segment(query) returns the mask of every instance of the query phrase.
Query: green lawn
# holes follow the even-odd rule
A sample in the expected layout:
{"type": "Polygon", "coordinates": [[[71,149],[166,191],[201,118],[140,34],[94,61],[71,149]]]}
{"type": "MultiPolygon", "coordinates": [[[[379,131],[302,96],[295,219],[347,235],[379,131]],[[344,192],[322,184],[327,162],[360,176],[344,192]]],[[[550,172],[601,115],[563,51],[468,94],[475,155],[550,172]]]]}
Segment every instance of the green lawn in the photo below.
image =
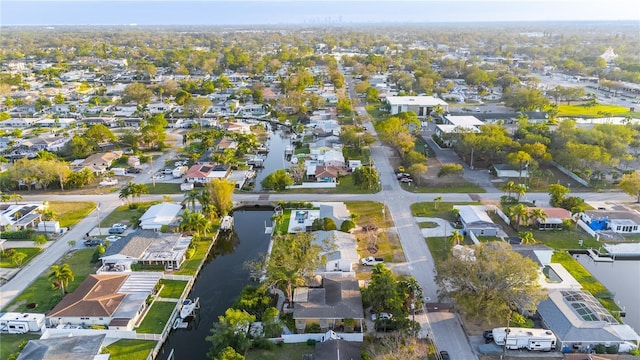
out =
{"type": "Polygon", "coordinates": [[[283,215],[279,222],[278,221],[276,229],[274,229],[274,233],[279,234],[284,234],[288,233],[288,228],[291,216],[292,209],[284,209],[283,211],[283,215]]]}
{"type": "Polygon", "coordinates": [[[380,111],[380,106],[372,105],[368,105],[367,104],[366,109],[369,114],[374,120],[378,120],[383,119],[388,117],[388,113],[380,111]]]}
{"type": "MultiPolygon", "coordinates": [[[[39,277],[17,297],[2,310],[5,311],[45,313],[54,307],[61,300],[62,296],[60,289],[53,289],[51,283],[47,278],[49,272],[47,271],[39,277]],[[39,305],[34,309],[27,309],[26,304],[33,302],[39,305]]],[[[95,273],[96,265],[90,262],[94,249],[80,249],[66,256],[57,263],[65,263],[69,264],[75,276],[75,280],[68,283],[67,292],[73,292],[86,277],[90,274],[95,273]]]]}
{"type": "Polygon", "coordinates": [[[576,260],[568,253],[564,251],[555,251],[552,257],[552,262],[562,264],[565,269],[580,283],[585,291],[587,291],[597,298],[606,309],[613,314],[617,311],[621,310],[615,302],[613,298],[613,294],[601,283],[594,277],[576,260]]]}
{"type": "Polygon", "coordinates": [[[414,183],[410,185],[407,183],[400,183],[403,189],[410,192],[423,193],[484,193],[487,191],[485,189],[475,184],[465,181],[465,184],[454,184],[450,186],[431,186],[427,183],[425,183],[418,185],[414,183]]]}
{"type": "Polygon", "coordinates": [[[161,334],[166,324],[171,319],[169,319],[172,312],[176,306],[176,303],[172,302],[155,301],[150,308],[141,324],[136,330],[139,333],[161,334]]]}
{"type": "Polygon", "coordinates": [[[11,354],[18,353],[21,342],[27,342],[34,339],[39,339],[41,335],[39,334],[14,334],[2,333],[0,336],[0,359],[9,359],[11,354]]]}
{"type": "Polygon", "coordinates": [[[254,349],[247,352],[246,357],[247,360],[297,360],[302,359],[303,355],[310,354],[315,352],[315,345],[311,346],[304,343],[294,343],[292,344],[283,344],[274,348],[274,350],[264,350],[254,349]]]}
{"type": "Polygon", "coordinates": [[[148,184],[148,194],[179,194],[183,192],[180,189],[180,183],[156,183],[154,188],[153,184],[148,184]]]}
{"type": "Polygon", "coordinates": [[[187,281],[176,280],[164,279],[160,280],[163,285],[162,289],[159,294],[159,297],[166,298],[172,298],[179,299],[181,296],[187,284],[187,281]]]}
{"type": "Polygon", "coordinates": [[[421,228],[437,228],[438,226],[438,224],[434,222],[427,221],[425,222],[419,222],[418,225],[421,228]]]}
{"type": "Polygon", "coordinates": [[[63,202],[53,201],[49,203],[49,208],[57,214],[57,219],[60,223],[60,227],[68,227],[76,224],[92,212],[96,207],[96,202],[63,202]]]}
{"type": "Polygon", "coordinates": [[[22,252],[27,256],[23,260],[19,266],[13,263],[10,258],[5,258],[0,255],[0,268],[16,268],[24,266],[27,264],[36,256],[43,250],[39,248],[36,247],[32,248],[15,248],[16,252],[22,252]]]}
{"type": "Polygon", "coordinates": [[[359,216],[357,223],[359,225],[373,224],[382,228],[388,228],[393,226],[393,221],[389,211],[385,206],[385,212],[383,217],[382,209],[385,205],[379,202],[367,201],[347,201],[345,204],[350,212],[359,216]]]}
{"type": "Polygon", "coordinates": [[[568,105],[558,104],[558,116],[561,117],[567,116],[568,117],[576,117],[580,116],[587,117],[619,116],[631,115],[629,116],[638,117],[638,113],[631,113],[628,107],[613,105],[609,105],[603,104],[591,107],[587,107],[582,105],[568,105]]]}
{"type": "Polygon", "coordinates": [[[203,260],[207,257],[209,245],[213,239],[208,237],[198,241],[194,241],[196,248],[194,255],[181,266],[180,270],[175,271],[174,274],[179,275],[195,275],[197,269],[200,265],[203,260]]]}
{"type": "Polygon", "coordinates": [[[363,189],[353,183],[353,179],[351,174],[343,176],[339,177],[337,186],[334,188],[322,188],[318,189],[314,188],[310,189],[305,188],[299,189],[290,189],[282,192],[285,193],[303,193],[326,194],[368,194],[377,192],[380,189],[375,188],[369,189],[363,189]]]}
{"type": "Polygon", "coordinates": [[[135,208],[130,208],[129,205],[124,205],[120,206],[103,219],[101,221],[101,226],[106,227],[110,226],[115,223],[119,223],[132,224],[135,218],[135,223],[144,213],[149,207],[160,202],[148,202],[146,203],[135,203],[135,208]]]}
{"type": "Polygon", "coordinates": [[[156,345],[156,341],[129,339],[121,339],[109,345],[104,349],[106,353],[110,353],[110,360],[146,360],[150,353],[156,345]]]}
{"type": "Polygon", "coordinates": [[[433,217],[445,219],[452,221],[456,220],[452,214],[451,210],[452,210],[454,205],[478,205],[479,203],[475,202],[461,203],[457,203],[443,202],[437,203],[437,210],[436,207],[436,203],[432,202],[422,202],[420,203],[415,203],[411,205],[411,209],[413,216],[420,217],[433,217]]]}

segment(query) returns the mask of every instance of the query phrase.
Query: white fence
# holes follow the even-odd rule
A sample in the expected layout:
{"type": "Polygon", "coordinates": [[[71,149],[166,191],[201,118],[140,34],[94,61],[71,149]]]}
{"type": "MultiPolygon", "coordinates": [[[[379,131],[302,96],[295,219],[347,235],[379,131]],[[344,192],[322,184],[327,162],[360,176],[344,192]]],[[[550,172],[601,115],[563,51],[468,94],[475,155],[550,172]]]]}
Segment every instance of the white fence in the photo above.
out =
{"type": "Polygon", "coordinates": [[[469,235],[474,244],[479,245],[480,243],[479,239],[478,239],[472,231],[469,231],[469,235]]]}
{"type": "Polygon", "coordinates": [[[40,339],[47,339],[52,337],[69,336],[86,336],[93,335],[106,334],[106,337],[113,338],[136,339],[137,335],[135,331],[117,330],[105,330],[83,329],[63,329],[47,328],[43,333],[40,339]]]}
{"type": "Polygon", "coordinates": [[[586,187],[590,187],[590,186],[589,182],[581,178],[577,175],[571,171],[558,164],[554,162],[551,163],[558,169],[558,170],[571,178],[582,185],[586,187]]]}
{"type": "Polygon", "coordinates": [[[593,237],[595,237],[598,242],[599,240],[599,235],[592,229],[583,221],[580,219],[578,219],[577,222],[578,225],[586,232],[593,237]]]}
{"type": "Polygon", "coordinates": [[[287,189],[309,189],[328,188],[336,188],[337,184],[338,183],[332,182],[305,182],[300,185],[295,185],[287,186],[287,189]]]}
{"type": "MultiPolygon", "coordinates": [[[[320,342],[325,341],[326,333],[310,333],[308,334],[283,334],[282,339],[284,343],[303,343],[310,339],[320,342]]],[[[363,342],[363,333],[336,333],[340,339],[353,342],[363,342]]]]}
{"type": "Polygon", "coordinates": [[[508,216],[503,213],[500,208],[495,207],[496,214],[508,225],[510,225],[510,221],[511,221],[508,216]]]}

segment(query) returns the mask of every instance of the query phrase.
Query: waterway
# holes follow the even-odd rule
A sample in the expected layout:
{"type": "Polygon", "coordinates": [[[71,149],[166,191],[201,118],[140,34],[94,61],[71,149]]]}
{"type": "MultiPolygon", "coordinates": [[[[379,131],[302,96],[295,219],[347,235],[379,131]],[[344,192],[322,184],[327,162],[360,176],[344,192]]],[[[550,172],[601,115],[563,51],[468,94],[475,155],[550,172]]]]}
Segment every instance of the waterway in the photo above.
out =
{"type": "Polygon", "coordinates": [[[243,264],[248,260],[255,259],[258,255],[267,251],[270,239],[269,235],[264,234],[264,222],[270,223],[270,219],[273,213],[272,209],[260,209],[234,210],[234,224],[235,236],[221,236],[202,269],[188,298],[200,298],[200,309],[198,313],[198,318],[192,329],[180,329],[172,331],[156,359],[166,360],[172,348],[174,349],[174,359],[205,360],[211,344],[204,339],[210,334],[212,325],[225,310],[231,306],[244,287],[251,283],[248,271],[243,268],[243,264]]]}
{"type": "Polygon", "coordinates": [[[636,260],[616,260],[612,262],[596,262],[590,256],[583,254],[575,254],[574,257],[599,281],[610,291],[615,294],[615,301],[627,314],[622,320],[634,329],[636,333],[640,333],[640,261],[636,260]]]}
{"type": "Polygon", "coordinates": [[[269,150],[264,162],[264,168],[260,169],[256,169],[256,175],[254,191],[262,191],[261,182],[265,177],[279,169],[285,169],[289,168],[289,162],[285,157],[285,149],[290,143],[290,137],[282,130],[276,130],[270,134],[270,138],[267,140],[266,145],[269,150]]]}

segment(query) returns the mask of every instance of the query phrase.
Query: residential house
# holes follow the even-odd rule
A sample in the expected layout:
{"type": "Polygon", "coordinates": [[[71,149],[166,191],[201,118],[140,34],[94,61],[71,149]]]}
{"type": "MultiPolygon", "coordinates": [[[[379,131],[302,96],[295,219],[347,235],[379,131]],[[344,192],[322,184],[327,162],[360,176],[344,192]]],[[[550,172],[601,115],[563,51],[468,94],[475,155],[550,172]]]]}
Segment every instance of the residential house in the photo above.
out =
{"type": "Polygon", "coordinates": [[[339,230],[341,226],[343,221],[351,219],[351,215],[346,205],[342,202],[317,202],[313,204],[319,207],[320,212],[319,215],[320,218],[331,218],[334,222],[339,230]]]}
{"type": "Polygon", "coordinates": [[[313,360],[350,360],[361,359],[361,346],[358,342],[353,342],[340,339],[329,339],[321,342],[316,342],[315,349],[313,356],[313,360]]]}
{"type": "Polygon", "coordinates": [[[542,210],[546,216],[544,219],[540,218],[532,218],[531,221],[539,230],[556,229],[562,229],[564,221],[571,220],[572,218],[571,212],[567,210],[562,208],[550,207],[528,207],[529,215],[533,211],[537,209],[542,210]]]}
{"type": "Polygon", "coordinates": [[[240,122],[224,122],[224,123],[220,125],[228,132],[233,133],[246,134],[250,134],[251,132],[251,125],[246,123],[240,122]]]}
{"type": "Polygon", "coordinates": [[[162,275],[161,273],[145,272],[136,273],[90,274],[78,287],[74,292],[65,296],[47,315],[46,319],[48,327],[64,327],[69,325],[82,326],[90,326],[94,325],[105,326],[112,330],[132,330],[147,306],[147,297],[153,293],[155,286],[162,275]]]}
{"type": "Polygon", "coordinates": [[[39,118],[11,118],[9,119],[0,121],[0,127],[7,129],[24,129],[33,126],[36,122],[40,120],[39,118]]]}
{"type": "Polygon", "coordinates": [[[316,272],[317,275],[328,276],[332,276],[334,272],[350,273],[354,277],[353,266],[358,264],[359,258],[356,247],[356,240],[354,235],[349,233],[334,230],[332,231],[317,231],[313,232],[314,237],[313,244],[321,246],[324,250],[320,255],[326,259],[326,263],[319,268],[316,272]]]}
{"type": "Polygon", "coordinates": [[[222,138],[215,141],[214,146],[215,150],[219,152],[229,149],[233,150],[237,149],[238,145],[237,141],[233,140],[231,137],[227,136],[223,136],[222,138]]]}
{"type": "Polygon", "coordinates": [[[164,226],[168,226],[176,222],[179,213],[182,209],[181,205],[173,203],[164,202],[152,206],[139,218],[139,227],[144,230],[150,230],[159,231],[164,226]]]}
{"type": "Polygon", "coordinates": [[[200,183],[204,184],[215,178],[227,178],[229,174],[230,168],[228,165],[224,165],[220,164],[216,165],[210,164],[197,164],[190,167],[185,176],[186,181],[193,183],[200,183]]]}
{"type": "Polygon", "coordinates": [[[339,169],[335,168],[336,167],[319,165],[315,167],[315,171],[313,175],[313,179],[317,182],[325,182],[336,183],[338,178],[339,169]]]}
{"type": "Polygon", "coordinates": [[[103,347],[106,334],[71,336],[65,334],[64,336],[45,338],[30,340],[19,353],[17,360],[40,360],[63,359],[101,359],[101,350],[103,347]]]}
{"type": "Polygon", "coordinates": [[[493,222],[487,213],[487,210],[485,206],[475,205],[454,205],[453,208],[459,210],[459,218],[464,228],[464,232],[472,232],[477,236],[496,236],[500,227],[493,222]]]}
{"type": "Polygon", "coordinates": [[[581,215],[581,219],[592,229],[596,231],[612,231],[618,233],[625,233],[629,234],[640,233],[640,215],[636,212],[632,210],[589,210],[581,215]]]}
{"type": "MultiPolygon", "coordinates": [[[[297,333],[304,333],[307,326],[313,324],[318,324],[322,333],[329,330],[340,331],[348,330],[349,322],[354,321],[355,325],[353,331],[362,335],[364,316],[361,294],[357,278],[323,278],[321,288],[300,287],[295,289],[294,296],[294,306],[293,317],[295,321],[295,325],[297,333]],[[348,320],[346,325],[344,320],[348,320]]],[[[362,337],[358,340],[362,342],[362,337]]]]}
{"type": "Polygon", "coordinates": [[[123,272],[130,271],[133,264],[150,265],[160,265],[167,269],[179,269],[186,259],[185,255],[191,240],[191,237],[184,237],[179,233],[162,233],[146,230],[142,230],[130,234],[112,244],[100,258],[102,262],[101,272],[123,272]]]}
{"type": "Polygon", "coordinates": [[[74,118],[67,118],[51,119],[47,118],[38,121],[37,126],[45,128],[63,128],[61,129],[71,128],[75,127],[77,122],[74,118]]]}
{"type": "Polygon", "coordinates": [[[325,152],[320,156],[318,158],[319,162],[320,160],[324,166],[328,167],[341,168],[345,168],[345,159],[342,151],[330,150],[325,152]]]}
{"type": "Polygon", "coordinates": [[[494,175],[499,178],[528,178],[529,176],[528,170],[528,166],[527,166],[521,170],[513,165],[507,164],[495,164],[491,166],[490,172],[494,175]]]}
{"type": "Polygon", "coordinates": [[[480,127],[485,124],[474,116],[445,116],[443,124],[436,124],[435,134],[442,142],[445,146],[450,147],[457,141],[453,135],[463,133],[477,133],[481,132],[480,127]]]}
{"type": "Polygon", "coordinates": [[[403,112],[413,111],[420,118],[425,118],[429,116],[436,106],[440,106],[446,111],[448,111],[448,104],[441,99],[430,96],[389,96],[384,100],[391,106],[391,115],[394,115],[403,112]]]}
{"type": "Polygon", "coordinates": [[[44,209],[43,203],[22,203],[16,204],[4,203],[0,203],[0,231],[19,230],[35,227],[41,220],[41,213],[44,209]]]}
{"type": "Polygon", "coordinates": [[[91,155],[85,159],[81,160],[76,160],[71,163],[71,165],[74,169],[74,171],[79,171],[85,168],[88,168],[97,175],[103,174],[109,168],[110,168],[113,161],[121,157],[123,153],[120,151],[112,151],[114,152],[99,153],[91,155]]]}
{"type": "Polygon", "coordinates": [[[546,328],[554,332],[558,339],[558,344],[561,349],[567,348],[573,351],[588,353],[595,349],[595,345],[604,344],[610,346],[628,343],[639,343],[640,337],[629,325],[619,323],[600,303],[594,296],[584,290],[556,290],[550,292],[548,298],[538,303],[537,310],[546,328]]]}
{"type": "Polygon", "coordinates": [[[27,139],[22,141],[18,147],[17,151],[18,150],[24,153],[36,153],[41,150],[45,150],[53,152],[60,151],[71,138],[63,136],[38,136],[38,137],[27,139]]]}

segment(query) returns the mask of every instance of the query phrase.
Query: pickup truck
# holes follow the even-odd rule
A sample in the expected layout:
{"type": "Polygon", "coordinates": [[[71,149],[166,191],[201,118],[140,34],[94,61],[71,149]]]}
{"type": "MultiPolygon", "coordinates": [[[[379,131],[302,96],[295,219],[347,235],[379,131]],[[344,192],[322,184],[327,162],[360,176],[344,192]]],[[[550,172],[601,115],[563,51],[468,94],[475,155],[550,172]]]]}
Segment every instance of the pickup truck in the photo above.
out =
{"type": "Polygon", "coordinates": [[[371,257],[362,258],[361,260],[361,264],[367,266],[373,266],[375,265],[384,263],[384,259],[380,257],[375,257],[369,256],[371,257]]]}

